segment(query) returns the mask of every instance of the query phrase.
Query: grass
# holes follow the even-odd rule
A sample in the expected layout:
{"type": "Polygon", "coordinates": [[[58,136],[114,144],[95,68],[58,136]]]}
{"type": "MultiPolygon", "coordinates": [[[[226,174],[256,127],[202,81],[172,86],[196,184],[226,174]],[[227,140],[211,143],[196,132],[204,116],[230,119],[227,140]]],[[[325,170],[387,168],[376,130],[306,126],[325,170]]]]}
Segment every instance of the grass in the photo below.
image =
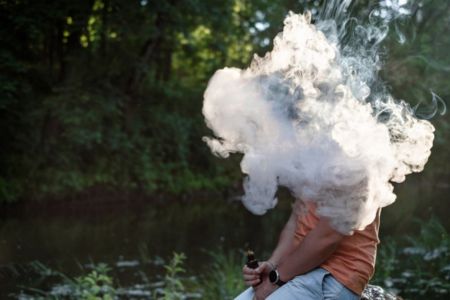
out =
{"type": "Polygon", "coordinates": [[[201,278],[200,284],[203,288],[203,295],[204,299],[223,299],[225,300],[232,299],[246,288],[245,287],[241,276],[240,276],[243,264],[244,264],[243,255],[239,255],[235,252],[226,252],[222,250],[209,253],[212,259],[212,263],[206,275],[201,278]]]}
{"type": "Polygon", "coordinates": [[[57,300],[61,299],[86,300],[111,300],[116,298],[116,289],[114,286],[114,279],[109,275],[110,267],[104,264],[93,265],[91,270],[79,277],[71,278],[62,273],[52,270],[41,263],[37,262],[33,263],[34,270],[40,273],[42,278],[55,277],[59,278],[61,282],[54,286],[49,292],[38,288],[28,287],[25,288],[26,294],[22,293],[20,298],[42,300],[57,300]]]}
{"type": "MultiPolygon", "coordinates": [[[[433,218],[427,222],[420,222],[420,233],[413,235],[407,236],[399,240],[387,239],[380,244],[375,275],[371,282],[407,299],[432,299],[437,300],[450,299],[450,235],[437,219],[433,218]]],[[[164,274],[160,283],[154,285],[145,277],[144,284],[139,284],[142,297],[163,300],[200,299],[232,299],[245,289],[241,276],[241,269],[244,262],[244,255],[238,251],[226,251],[222,249],[209,252],[211,261],[201,275],[188,273],[184,266],[187,257],[182,253],[174,253],[170,261],[164,264],[164,274]]],[[[49,291],[45,291],[32,287],[27,288],[27,295],[31,295],[33,299],[67,299],[100,300],[138,298],[127,296],[114,278],[109,275],[110,268],[104,264],[98,264],[77,278],[70,278],[62,273],[50,269],[38,262],[35,267],[41,276],[50,276],[59,278],[60,282],[49,291]],[[64,293],[57,293],[55,287],[64,288],[64,293]]],[[[145,275],[145,270],[138,271],[145,275]]]]}

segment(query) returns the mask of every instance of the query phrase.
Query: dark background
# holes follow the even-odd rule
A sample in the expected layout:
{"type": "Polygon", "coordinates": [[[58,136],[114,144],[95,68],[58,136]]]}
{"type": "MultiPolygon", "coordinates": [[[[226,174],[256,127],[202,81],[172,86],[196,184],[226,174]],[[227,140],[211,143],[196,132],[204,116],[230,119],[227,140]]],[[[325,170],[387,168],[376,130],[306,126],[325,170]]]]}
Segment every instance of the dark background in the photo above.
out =
{"type": "MultiPolygon", "coordinates": [[[[206,264],[204,249],[238,249],[250,244],[260,253],[273,247],[278,233],[289,212],[290,196],[282,192],[280,206],[263,218],[252,216],[237,202],[232,200],[241,193],[241,175],[238,155],[224,161],[214,157],[200,138],[210,134],[201,115],[202,95],[209,79],[217,69],[229,66],[245,68],[255,52],[260,55],[271,49],[273,37],[282,29],[283,19],[289,10],[300,12],[310,9],[315,16],[324,1],[262,0],[134,0],[24,1],[0,0],[0,277],[4,294],[14,291],[21,285],[34,286],[36,277],[26,266],[36,260],[69,273],[75,272],[74,262],[105,261],[111,264],[125,260],[143,260],[143,255],[167,257],[175,250],[187,253],[189,265],[197,272],[206,264]]],[[[450,2],[446,0],[414,1],[411,17],[397,20],[392,25],[381,52],[385,64],[380,75],[396,98],[407,100],[422,115],[434,113],[431,90],[445,101],[450,98],[449,74],[450,70],[450,2]]],[[[381,240],[400,239],[406,234],[420,236],[429,251],[450,244],[450,195],[449,116],[437,114],[430,120],[436,128],[436,137],[430,160],[422,173],[408,176],[406,182],[396,186],[397,202],[383,210],[381,240]],[[432,231],[424,231],[426,224],[437,224],[432,231]]],[[[441,260],[418,262],[416,270],[423,270],[424,278],[444,278],[441,272],[450,262],[450,249],[446,248],[441,260]]],[[[388,256],[399,257],[402,250],[385,246],[380,254],[379,283],[394,276],[388,267],[396,264],[388,256]]],[[[377,1],[357,1],[352,10],[354,16],[366,18],[377,1]]],[[[413,261],[404,258],[398,274],[413,261]]],[[[129,278],[123,282],[135,282],[129,278]]]]}
{"type": "MultiPolygon", "coordinates": [[[[201,140],[201,136],[209,134],[201,114],[202,94],[214,71],[225,66],[246,67],[254,53],[262,54],[271,49],[272,38],[282,29],[282,21],[289,9],[300,13],[308,8],[315,12],[323,5],[320,1],[212,0],[120,1],[116,0],[44,1],[0,1],[0,69],[0,202],[31,201],[39,199],[60,198],[91,190],[114,189],[118,191],[137,191],[144,194],[177,194],[226,189],[241,177],[236,161],[222,161],[215,159],[201,140]]],[[[407,100],[413,106],[420,102],[423,114],[432,109],[430,89],[446,100],[450,95],[448,80],[449,64],[449,2],[444,0],[416,2],[410,19],[399,20],[393,24],[381,55],[386,62],[381,74],[397,98],[407,100]],[[406,39],[404,44],[398,43],[400,31],[406,39]]],[[[449,117],[445,116],[431,119],[436,128],[436,140],[431,162],[427,166],[428,180],[448,182],[449,117]]],[[[367,17],[375,1],[357,1],[352,15],[367,17]]]]}

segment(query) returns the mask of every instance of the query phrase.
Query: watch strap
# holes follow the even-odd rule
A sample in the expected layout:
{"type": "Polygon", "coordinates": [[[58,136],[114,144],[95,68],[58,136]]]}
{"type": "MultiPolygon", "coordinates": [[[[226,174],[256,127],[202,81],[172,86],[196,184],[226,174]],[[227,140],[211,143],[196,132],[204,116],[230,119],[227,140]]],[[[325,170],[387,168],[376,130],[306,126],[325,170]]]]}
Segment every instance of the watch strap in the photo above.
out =
{"type": "Polygon", "coordinates": [[[269,279],[271,279],[270,281],[274,284],[275,284],[280,287],[284,285],[287,282],[285,282],[280,279],[280,275],[277,269],[275,269],[270,272],[273,273],[274,276],[271,277],[276,277],[274,279],[273,281],[272,278],[269,279]]]}
{"type": "Polygon", "coordinates": [[[274,283],[280,287],[284,285],[286,282],[282,281],[278,275],[278,278],[276,282],[274,283]]]}

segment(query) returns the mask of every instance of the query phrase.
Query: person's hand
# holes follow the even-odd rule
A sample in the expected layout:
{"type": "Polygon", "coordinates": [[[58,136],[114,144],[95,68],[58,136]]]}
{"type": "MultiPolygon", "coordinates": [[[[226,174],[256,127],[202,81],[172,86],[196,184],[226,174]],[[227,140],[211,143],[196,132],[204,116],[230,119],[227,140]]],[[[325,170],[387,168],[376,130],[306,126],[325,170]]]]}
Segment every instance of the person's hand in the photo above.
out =
{"type": "Polygon", "coordinates": [[[268,277],[269,272],[273,269],[273,265],[269,262],[263,261],[264,262],[259,262],[259,264],[258,268],[254,269],[249,268],[247,265],[244,265],[243,270],[243,275],[244,281],[247,286],[255,286],[257,285],[267,277],[268,277]]]}
{"type": "Polygon", "coordinates": [[[245,264],[242,271],[245,284],[245,285],[250,286],[255,286],[261,282],[260,272],[259,274],[256,270],[257,269],[252,269],[250,268],[246,265],[245,264]]]}
{"type": "Polygon", "coordinates": [[[268,276],[268,274],[276,267],[271,262],[267,261],[262,261],[264,262],[260,262],[258,268],[255,269],[256,273],[261,275],[265,275],[268,276]]]}
{"type": "Polygon", "coordinates": [[[255,287],[254,286],[255,295],[255,299],[258,300],[264,300],[278,288],[278,286],[270,282],[268,277],[266,275],[266,277],[262,282],[262,283],[255,287]]]}

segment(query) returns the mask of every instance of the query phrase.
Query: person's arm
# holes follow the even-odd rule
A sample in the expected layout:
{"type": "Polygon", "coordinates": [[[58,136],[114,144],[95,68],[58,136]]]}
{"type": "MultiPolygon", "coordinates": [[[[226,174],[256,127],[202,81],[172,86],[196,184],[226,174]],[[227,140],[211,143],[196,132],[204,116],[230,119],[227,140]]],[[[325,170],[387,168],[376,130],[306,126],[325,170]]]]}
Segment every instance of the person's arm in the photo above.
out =
{"type": "Polygon", "coordinates": [[[296,224],[297,216],[294,212],[292,212],[289,219],[280,234],[278,243],[269,260],[267,261],[260,262],[258,269],[251,269],[246,266],[243,267],[243,275],[246,285],[250,286],[254,286],[262,281],[262,273],[268,273],[281,262],[282,258],[295,249],[299,245],[295,241],[294,236],[296,228],[296,224]]]}
{"type": "Polygon", "coordinates": [[[290,253],[298,246],[299,242],[294,239],[294,237],[297,225],[297,221],[298,215],[292,212],[288,221],[280,234],[279,240],[277,246],[273,252],[271,256],[268,261],[274,265],[271,267],[277,267],[288,254],[290,253]]]}
{"type": "MultiPolygon", "coordinates": [[[[298,246],[284,256],[283,256],[277,269],[278,269],[281,281],[287,282],[296,276],[307,272],[317,267],[329,257],[334,251],[344,236],[332,228],[331,227],[327,219],[321,218],[315,228],[314,228],[309,232],[298,246]]],[[[256,287],[255,292],[255,299],[260,300],[264,299],[278,288],[277,286],[269,282],[268,278],[266,276],[261,284],[256,287]]]]}
{"type": "Polygon", "coordinates": [[[278,270],[282,281],[288,281],[298,275],[303,274],[317,267],[322,263],[333,253],[344,236],[344,235],[333,229],[326,218],[321,218],[316,227],[311,230],[305,237],[300,245],[293,251],[288,254],[280,263],[278,270]]]}

